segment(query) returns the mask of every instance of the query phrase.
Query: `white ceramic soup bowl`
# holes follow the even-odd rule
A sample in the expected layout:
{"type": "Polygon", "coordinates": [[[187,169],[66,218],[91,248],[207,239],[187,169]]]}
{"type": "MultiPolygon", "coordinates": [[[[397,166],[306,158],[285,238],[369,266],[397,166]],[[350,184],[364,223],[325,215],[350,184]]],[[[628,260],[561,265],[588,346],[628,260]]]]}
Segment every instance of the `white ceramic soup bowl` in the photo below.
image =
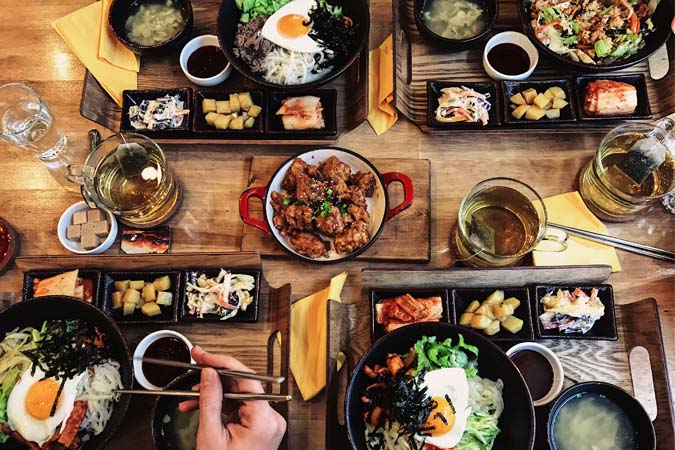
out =
{"type": "Polygon", "coordinates": [[[512,31],[506,31],[494,35],[486,44],[483,51],[482,61],[484,69],[490,78],[497,80],[524,80],[531,76],[538,63],[539,57],[537,49],[532,43],[527,36],[521,33],[512,31]],[[520,74],[514,75],[503,74],[492,67],[488,59],[488,54],[492,48],[500,44],[504,44],[509,43],[514,44],[523,49],[528,55],[530,62],[528,70],[520,74]]]}
{"type": "Polygon", "coordinates": [[[378,237],[387,221],[410,206],[414,199],[414,191],[412,181],[407,175],[397,172],[392,172],[381,174],[369,160],[354,152],[346,149],[335,147],[328,147],[308,151],[297,155],[289,159],[279,167],[273,175],[267,187],[259,187],[248,189],[242,193],[239,204],[240,216],[247,225],[253,226],[272,236],[286,252],[303,260],[311,262],[327,264],[338,262],[353,258],[366,250],[378,237]],[[311,165],[315,165],[328,159],[335,155],[340,161],[349,165],[353,173],[360,172],[372,172],[375,176],[375,190],[372,197],[366,199],[370,218],[367,229],[370,236],[368,243],[349,254],[339,254],[332,247],[328,252],[328,256],[313,258],[303,255],[294,250],[288,236],[282,236],[280,231],[273,225],[274,212],[271,200],[272,192],[286,192],[281,185],[287,171],[295,159],[299,158],[311,165]],[[403,185],[404,199],[398,206],[390,207],[387,188],[391,182],[399,182],[403,185]],[[264,207],[264,221],[251,217],[249,211],[249,200],[253,197],[262,200],[264,207]]]}

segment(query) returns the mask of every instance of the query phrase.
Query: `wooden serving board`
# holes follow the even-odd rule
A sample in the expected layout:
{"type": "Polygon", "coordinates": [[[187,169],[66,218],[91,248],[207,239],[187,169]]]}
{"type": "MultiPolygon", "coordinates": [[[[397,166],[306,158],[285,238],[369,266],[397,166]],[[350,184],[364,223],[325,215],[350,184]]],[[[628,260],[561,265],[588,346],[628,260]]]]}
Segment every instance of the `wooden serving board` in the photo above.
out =
{"type": "MultiPolygon", "coordinates": [[[[335,141],[341,133],[351,130],[363,122],[367,118],[368,78],[368,48],[367,44],[359,57],[343,74],[320,88],[337,89],[337,136],[329,137],[313,137],[306,139],[280,139],[273,135],[257,135],[247,139],[211,139],[202,137],[179,139],[155,139],[161,143],[180,142],[184,143],[253,144],[277,144],[308,145],[335,141]]],[[[258,86],[234,70],[225,82],[216,87],[202,88],[191,83],[184,75],[179,64],[180,49],[164,56],[142,56],[141,61],[141,69],[138,75],[138,89],[165,89],[185,87],[214,90],[251,89],[266,91],[266,88],[258,86]]],[[[88,70],[85,76],[80,105],[80,112],[82,116],[116,132],[120,130],[121,109],[107,94],[88,70]]],[[[216,23],[221,0],[193,0],[194,29],[191,37],[207,34],[217,34],[216,23]]]]}
{"type": "MultiPolygon", "coordinates": [[[[420,34],[415,23],[414,12],[414,0],[393,0],[395,103],[397,109],[423,131],[438,134],[456,134],[457,130],[431,128],[427,126],[427,80],[476,82],[481,81],[491,81],[482,67],[482,51],[485,44],[478,44],[465,51],[449,53],[438,47],[430,44],[427,38],[420,34]]],[[[646,60],[632,67],[611,73],[618,74],[645,73],[648,95],[654,120],[675,112],[675,97],[671,94],[675,85],[675,47],[672,35],[666,45],[671,60],[659,64],[669,64],[670,69],[667,75],[659,80],[652,80],[649,76],[649,64],[646,60]]],[[[494,33],[510,30],[523,32],[518,13],[518,0],[500,0],[498,17],[494,29],[494,33]]],[[[560,79],[583,74],[574,72],[540,53],[539,63],[531,79],[560,79]]],[[[531,128],[540,130],[544,127],[561,131],[573,132],[613,128],[622,121],[578,121],[564,127],[559,123],[542,124],[538,123],[531,128]]],[[[520,124],[516,127],[502,126],[490,129],[478,129],[482,132],[504,133],[502,132],[521,133],[528,124],[520,124]]]]}
{"type": "MultiPolygon", "coordinates": [[[[431,256],[430,201],[430,161],[411,159],[372,159],[371,161],[381,173],[393,171],[401,172],[409,176],[413,183],[415,196],[413,204],[386,223],[382,232],[373,245],[355,259],[397,262],[428,262],[431,256]]],[[[267,256],[289,256],[274,239],[257,228],[243,224],[241,251],[246,252],[255,252],[267,256]]],[[[250,187],[267,185],[273,173],[287,159],[283,157],[261,156],[253,156],[248,178],[250,187]]],[[[402,199],[400,187],[394,182],[389,189],[390,205],[397,205],[402,199]]],[[[251,202],[249,207],[252,217],[263,218],[261,202],[251,202]]]]}
{"type": "MultiPolygon", "coordinates": [[[[284,376],[287,381],[280,385],[267,387],[268,392],[289,394],[289,364],[290,308],[291,287],[287,284],[277,289],[268,285],[262,276],[260,290],[260,314],[258,323],[199,322],[181,323],[164,327],[183,333],[193,344],[201,346],[210,352],[232,355],[256,371],[284,376]],[[278,345],[277,333],[280,333],[282,346],[278,345]]],[[[33,256],[16,258],[16,264],[22,270],[89,268],[110,271],[142,271],[197,268],[262,269],[260,256],[252,253],[192,253],[190,254],[137,255],[57,256],[33,256]]],[[[151,412],[155,397],[135,396],[120,428],[105,448],[110,449],[132,448],[137,449],[153,449],[150,426],[151,412]]],[[[121,328],[130,345],[132,351],[143,337],[161,327],[150,325],[126,326],[121,328]]],[[[277,403],[275,407],[287,420],[292,413],[292,403],[277,403]]],[[[288,432],[282,445],[282,449],[288,449],[288,432]]]]}
{"type": "MultiPolygon", "coordinates": [[[[610,266],[571,266],[567,267],[531,267],[492,269],[410,270],[362,270],[362,302],[349,305],[329,301],[328,322],[327,383],[326,448],[336,450],[349,447],[344,426],[344,392],[352,369],[370,345],[368,301],[368,290],[375,288],[441,288],[516,287],[537,284],[600,284],[605,282],[611,273],[610,266]],[[347,355],[347,370],[336,373],[337,354],[341,351],[347,355]]],[[[599,341],[546,339],[536,341],[552,349],[561,360],[565,374],[564,388],[586,381],[602,381],[618,385],[638,398],[654,422],[659,450],[675,450],[675,422],[658,311],[656,301],[650,298],[615,306],[619,333],[619,341],[599,341]],[[645,349],[649,356],[641,361],[633,357],[645,349]],[[654,387],[644,389],[645,385],[654,387]]],[[[537,420],[537,438],[534,448],[538,450],[548,450],[546,439],[546,423],[551,405],[535,408],[537,420]]]]}

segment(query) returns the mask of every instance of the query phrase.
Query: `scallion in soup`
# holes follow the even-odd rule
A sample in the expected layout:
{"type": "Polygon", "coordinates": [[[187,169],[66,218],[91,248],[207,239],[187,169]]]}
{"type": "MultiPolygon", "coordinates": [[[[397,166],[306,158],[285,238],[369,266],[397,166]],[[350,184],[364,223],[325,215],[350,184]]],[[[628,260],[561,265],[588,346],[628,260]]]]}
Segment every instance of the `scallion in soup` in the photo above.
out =
{"type": "Polygon", "coordinates": [[[125,27],[128,39],[140,45],[149,46],[160,44],[170,39],[182,30],[185,25],[186,19],[180,6],[175,0],[166,0],[165,2],[155,3],[145,3],[139,2],[133,7],[132,12],[125,23],[125,27]]]}
{"type": "Polygon", "coordinates": [[[478,35],[484,31],[486,24],[483,8],[473,2],[465,0],[427,0],[422,7],[421,18],[425,25],[433,32],[443,37],[450,39],[466,39],[474,37],[478,35]]]}

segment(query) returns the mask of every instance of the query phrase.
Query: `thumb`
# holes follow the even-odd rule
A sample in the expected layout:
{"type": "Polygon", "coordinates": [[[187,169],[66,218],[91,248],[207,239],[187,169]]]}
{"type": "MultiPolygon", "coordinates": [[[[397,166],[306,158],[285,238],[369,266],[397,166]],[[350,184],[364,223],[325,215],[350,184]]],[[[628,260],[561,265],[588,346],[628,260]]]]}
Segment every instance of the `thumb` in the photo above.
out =
{"type": "Polygon", "coordinates": [[[199,400],[200,412],[199,423],[200,425],[199,430],[221,430],[223,427],[221,415],[223,400],[223,391],[221,382],[216,371],[211,368],[204,368],[201,373],[200,396],[199,400]]]}

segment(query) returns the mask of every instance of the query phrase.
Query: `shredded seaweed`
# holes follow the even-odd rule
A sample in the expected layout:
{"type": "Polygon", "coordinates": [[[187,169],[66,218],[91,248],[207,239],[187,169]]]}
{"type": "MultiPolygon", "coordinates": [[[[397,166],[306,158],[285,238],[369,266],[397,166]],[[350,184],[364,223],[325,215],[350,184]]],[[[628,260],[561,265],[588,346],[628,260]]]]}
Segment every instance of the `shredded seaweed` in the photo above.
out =
{"type": "Polygon", "coordinates": [[[340,61],[349,57],[354,50],[357,44],[356,36],[358,28],[358,24],[352,22],[352,20],[343,15],[340,7],[331,6],[324,1],[319,1],[314,9],[309,11],[310,21],[305,25],[311,25],[309,35],[322,46],[330,51],[324,49],[325,58],[324,62],[318,64],[317,71],[325,69],[332,66],[335,61],[340,61]]]}

